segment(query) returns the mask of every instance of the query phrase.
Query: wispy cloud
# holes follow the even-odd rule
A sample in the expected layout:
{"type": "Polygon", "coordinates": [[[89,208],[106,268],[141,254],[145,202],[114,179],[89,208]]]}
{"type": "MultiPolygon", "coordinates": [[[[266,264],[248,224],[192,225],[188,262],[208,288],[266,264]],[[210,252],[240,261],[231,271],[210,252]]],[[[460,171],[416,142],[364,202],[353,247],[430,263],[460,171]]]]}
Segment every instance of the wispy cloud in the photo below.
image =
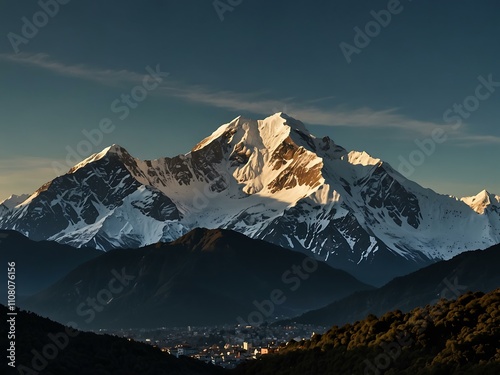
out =
{"type": "Polygon", "coordinates": [[[242,94],[230,91],[214,91],[201,87],[164,87],[163,90],[173,96],[194,102],[235,111],[244,111],[268,115],[273,108],[280,108],[287,106],[293,109],[293,115],[304,122],[316,125],[367,128],[387,128],[400,129],[421,134],[428,134],[436,127],[446,128],[452,133],[451,126],[429,122],[410,119],[398,113],[396,108],[377,111],[366,107],[362,108],[350,109],[343,106],[337,106],[333,108],[320,108],[307,103],[298,103],[289,98],[278,100],[260,99],[254,94],[242,94]]]}
{"type": "Polygon", "coordinates": [[[471,147],[479,145],[490,144],[496,144],[500,145],[500,136],[488,135],[477,135],[463,134],[465,135],[460,135],[454,139],[457,143],[457,145],[464,147],[471,147]]]}
{"type": "MultiPolygon", "coordinates": [[[[306,123],[325,126],[349,127],[371,129],[389,129],[400,130],[420,136],[427,136],[437,127],[445,130],[450,138],[470,144],[499,143],[500,137],[492,136],[480,136],[468,134],[466,125],[455,131],[451,125],[413,119],[399,113],[397,108],[378,110],[366,107],[360,108],[350,108],[345,105],[329,106],[317,104],[336,98],[333,96],[300,102],[290,97],[278,99],[262,99],[270,94],[262,92],[245,93],[223,90],[213,90],[209,88],[197,85],[187,85],[170,78],[163,83],[161,88],[154,91],[151,95],[160,95],[177,98],[191,102],[238,112],[249,112],[267,116],[278,108],[292,108],[292,115],[306,123]]],[[[83,65],[70,65],[51,59],[47,54],[12,54],[0,53],[0,61],[15,63],[47,70],[55,74],[87,80],[107,85],[140,84],[145,74],[124,70],[100,69],[83,65]]]]}
{"type": "Polygon", "coordinates": [[[44,69],[59,75],[94,81],[101,84],[105,84],[114,85],[122,83],[136,83],[141,81],[145,75],[126,70],[97,69],[88,67],[83,65],[69,65],[53,60],[46,54],[32,54],[22,53],[16,54],[0,53],[0,61],[4,61],[34,67],[44,69]]]}

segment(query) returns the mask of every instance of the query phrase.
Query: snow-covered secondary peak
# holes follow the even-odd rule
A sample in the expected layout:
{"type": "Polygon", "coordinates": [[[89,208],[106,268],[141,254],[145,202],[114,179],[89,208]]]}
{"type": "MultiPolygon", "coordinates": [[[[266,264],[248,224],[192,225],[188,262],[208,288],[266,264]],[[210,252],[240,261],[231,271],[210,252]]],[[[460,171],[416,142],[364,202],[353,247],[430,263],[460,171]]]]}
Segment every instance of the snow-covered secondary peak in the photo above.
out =
{"type": "Polygon", "coordinates": [[[0,205],[0,228],[17,230],[36,240],[49,239],[77,246],[91,246],[106,250],[119,247],[138,247],[160,241],[170,241],[197,227],[230,229],[292,249],[311,252],[334,266],[366,276],[365,270],[384,279],[412,270],[407,264],[421,264],[436,259],[448,259],[465,250],[484,248],[500,242],[500,197],[484,192],[460,201],[454,197],[442,196],[407,179],[386,163],[363,152],[345,150],[327,137],[320,138],[311,134],[303,123],[281,112],[259,121],[240,116],[219,127],[186,154],[149,160],[136,159],[120,146],[113,145],[79,163],[67,173],[40,187],[33,195],[11,210],[0,205]]]}
{"type": "Polygon", "coordinates": [[[116,156],[120,158],[127,158],[125,159],[131,158],[130,154],[122,147],[116,144],[114,144],[104,149],[100,152],[92,155],[82,161],[74,166],[74,167],[70,169],[68,173],[73,173],[91,163],[102,159],[108,157],[112,156],[116,156]]]}
{"type": "Polygon", "coordinates": [[[348,157],[349,163],[356,165],[369,166],[373,166],[378,165],[381,163],[381,159],[375,158],[374,158],[364,151],[362,152],[356,151],[353,151],[349,152],[348,157]]]}
{"type": "Polygon", "coordinates": [[[8,198],[2,201],[0,201],[0,217],[6,215],[10,212],[16,207],[25,201],[29,198],[29,194],[23,194],[19,195],[12,195],[8,198]]]}
{"type": "Polygon", "coordinates": [[[8,209],[12,209],[18,205],[22,203],[30,196],[29,194],[25,194],[17,195],[13,194],[8,198],[2,201],[0,201],[0,205],[2,205],[8,209]]]}
{"type": "Polygon", "coordinates": [[[483,190],[475,196],[461,198],[461,201],[466,204],[479,214],[483,214],[489,206],[493,206],[500,207],[500,197],[490,193],[486,190],[483,190]]]}
{"type": "Polygon", "coordinates": [[[102,151],[101,153],[108,154],[115,154],[120,156],[125,152],[127,152],[124,148],[119,145],[115,144],[113,144],[102,151]]]}

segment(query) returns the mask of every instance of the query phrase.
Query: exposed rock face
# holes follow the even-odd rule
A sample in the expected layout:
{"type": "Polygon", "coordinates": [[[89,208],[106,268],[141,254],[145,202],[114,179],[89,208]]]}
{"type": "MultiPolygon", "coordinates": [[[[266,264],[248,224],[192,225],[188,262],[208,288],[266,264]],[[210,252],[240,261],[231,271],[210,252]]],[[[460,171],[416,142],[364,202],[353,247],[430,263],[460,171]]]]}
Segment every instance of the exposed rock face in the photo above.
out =
{"type": "Polygon", "coordinates": [[[412,270],[437,259],[448,259],[465,250],[484,248],[500,242],[500,197],[487,193],[461,200],[437,194],[406,179],[387,164],[363,152],[347,151],[327,137],[315,138],[302,123],[279,112],[267,119],[256,121],[239,117],[221,127],[194,147],[191,152],[171,158],[142,161],[133,157],[121,147],[114,145],[78,164],[66,174],[46,184],[22,203],[10,208],[0,207],[0,228],[18,230],[33,239],[49,239],[78,246],[94,246],[106,250],[117,247],[136,247],[175,239],[196,227],[233,229],[254,238],[262,239],[297,250],[312,253],[336,267],[341,267],[368,281],[377,283],[412,270]]]}

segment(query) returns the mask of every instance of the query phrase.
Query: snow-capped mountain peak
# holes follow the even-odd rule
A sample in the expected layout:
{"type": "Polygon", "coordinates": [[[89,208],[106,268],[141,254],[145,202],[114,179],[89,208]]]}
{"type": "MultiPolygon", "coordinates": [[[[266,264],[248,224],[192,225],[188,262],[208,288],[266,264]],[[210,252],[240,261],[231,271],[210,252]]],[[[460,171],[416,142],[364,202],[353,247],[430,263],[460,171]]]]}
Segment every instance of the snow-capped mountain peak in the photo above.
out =
{"type": "Polygon", "coordinates": [[[381,159],[371,157],[369,154],[364,151],[361,152],[357,151],[353,151],[349,152],[348,157],[349,163],[356,165],[358,164],[364,166],[373,166],[378,165],[381,163],[381,159]]]}
{"type": "Polygon", "coordinates": [[[486,190],[483,190],[475,196],[461,198],[461,200],[475,211],[480,214],[484,214],[486,209],[491,206],[500,208],[500,197],[490,193],[486,190]]]}
{"type": "Polygon", "coordinates": [[[8,198],[2,201],[0,201],[0,217],[7,214],[9,212],[17,206],[25,201],[29,196],[29,194],[25,194],[17,195],[13,194],[15,195],[12,195],[8,198]]]}
{"type": "Polygon", "coordinates": [[[102,150],[101,152],[91,155],[70,169],[68,173],[73,173],[91,163],[102,159],[106,157],[111,157],[115,156],[120,158],[122,157],[131,158],[130,154],[122,147],[118,145],[114,144],[102,150]]]}
{"type": "Polygon", "coordinates": [[[260,147],[264,146],[269,149],[275,149],[277,145],[290,135],[292,129],[300,132],[309,137],[313,137],[301,122],[294,119],[281,112],[279,112],[263,120],[254,120],[239,116],[230,122],[221,126],[208,137],[204,139],[195,146],[192,151],[200,150],[216,140],[224,142],[232,138],[236,133],[241,132],[240,136],[236,135],[237,141],[245,141],[246,145],[250,147],[260,147]]]}
{"type": "Polygon", "coordinates": [[[460,201],[453,197],[440,195],[405,178],[386,163],[363,152],[346,150],[327,137],[319,138],[311,134],[303,123],[281,112],[261,120],[252,120],[240,116],[221,126],[186,154],[149,160],[136,159],[120,146],[113,145],[75,165],[68,173],[45,184],[21,204],[4,214],[0,213],[0,228],[17,230],[35,240],[49,239],[77,246],[91,246],[105,250],[118,247],[138,247],[160,241],[171,241],[197,227],[230,229],[289,248],[312,253],[318,258],[351,272],[367,281],[380,282],[437,259],[448,259],[463,251],[487,247],[500,242],[500,198],[487,192],[460,201]]]}
{"type": "Polygon", "coordinates": [[[13,194],[8,198],[2,201],[0,201],[0,205],[2,205],[9,209],[13,209],[16,206],[24,202],[29,196],[29,194],[25,194],[17,195],[13,194]]]}

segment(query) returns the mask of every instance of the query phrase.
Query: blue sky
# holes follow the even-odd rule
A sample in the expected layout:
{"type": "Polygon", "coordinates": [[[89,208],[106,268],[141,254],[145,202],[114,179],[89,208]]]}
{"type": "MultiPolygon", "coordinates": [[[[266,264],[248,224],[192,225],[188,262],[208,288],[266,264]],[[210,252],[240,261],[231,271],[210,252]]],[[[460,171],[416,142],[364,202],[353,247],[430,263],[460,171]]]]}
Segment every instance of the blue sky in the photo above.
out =
{"type": "Polygon", "coordinates": [[[349,150],[364,150],[399,169],[403,157],[412,167],[403,169],[409,178],[440,193],[460,196],[473,195],[484,189],[500,195],[499,157],[500,153],[500,86],[500,42],[499,3],[493,0],[475,1],[312,1],[219,0],[219,14],[212,1],[190,0],[96,1],[62,0],[56,15],[44,17],[38,1],[7,0],[0,3],[0,200],[14,193],[29,193],[56,176],[53,163],[65,164],[68,148],[75,150],[85,138],[81,131],[98,129],[102,118],[110,118],[114,129],[89,150],[95,153],[113,143],[121,144],[133,155],[143,159],[174,155],[187,152],[201,139],[238,115],[260,119],[280,110],[302,120],[313,134],[331,138],[349,150]],[[170,74],[124,117],[112,109],[112,104],[135,89],[148,73],[147,66],[170,74]],[[356,44],[354,27],[372,35],[367,46],[356,44]],[[25,20],[38,23],[36,35],[26,34],[25,20]],[[347,58],[340,47],[342,42],[358,49],[347,58]],[[437,143],[431,138],[438,130],[447,141],[437,143]],[[428,145],[427,154],[419,151],[418,142],[428,145]],[[465,105],[469,110],[458,111],[454,104],[465,105]],[[374,12],[380,14],[385,26],[375,19],[374,12]]]}

